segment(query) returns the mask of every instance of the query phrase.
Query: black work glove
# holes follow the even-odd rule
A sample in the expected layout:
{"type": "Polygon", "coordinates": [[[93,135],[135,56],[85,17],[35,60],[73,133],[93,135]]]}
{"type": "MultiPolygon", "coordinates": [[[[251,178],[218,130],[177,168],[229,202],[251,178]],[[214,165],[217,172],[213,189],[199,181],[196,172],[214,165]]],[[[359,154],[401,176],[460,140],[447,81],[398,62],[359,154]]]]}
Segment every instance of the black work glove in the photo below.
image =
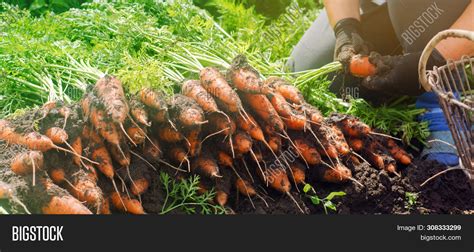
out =
{"type": "MultiPolygon", "coordinates": [[[[419,83],[418,66],[422,52],[411,53],[401,56],[382,56],[378,53],[372,52],[369,57],[369,61],[376,66],[376,75],[366,78],[362,81],[361,85],[370,90],[381,91],[388,93],[399,95],[406,95],[415,96],[424,92],[424,90],[419,83]]],[[[431,69],[435,66],[445,65],[446,61],[440,53],[435,49],[429,58],[427,65],[427,69],[431,69]]]]}
{"type": "Polygon", "coordinates": [[[338,21],[334,27],[334,29],[336,40],[334,56],[334,59],[342,63],[347,73],[349,64],[352,57],[357,54],[368,55],[368,45],[362,37],[361,32],[361,25],[360,21],[354,18],[346,18],[338,21]]]}

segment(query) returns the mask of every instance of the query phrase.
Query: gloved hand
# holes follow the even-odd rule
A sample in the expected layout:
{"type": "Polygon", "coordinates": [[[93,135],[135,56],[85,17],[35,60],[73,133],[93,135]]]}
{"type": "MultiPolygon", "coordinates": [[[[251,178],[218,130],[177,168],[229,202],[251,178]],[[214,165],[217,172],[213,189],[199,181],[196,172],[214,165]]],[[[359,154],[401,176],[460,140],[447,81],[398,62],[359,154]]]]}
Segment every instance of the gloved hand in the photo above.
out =
{"type": "Polygon", "coordinates": [[[336,39],[335,49],[334,54],[334,59],[341,62],[344,66],[346,72],[349,72],[348,69],[349,64],[352,57],[353,56],[358,54],[367,55],[369,51],[369,47],[362,37],[361,32],[361,26],[360,21],[354,18],[346,18],[338,21],[334,27],[334,31],[336,39]]]}
{"type": "MultiPolygon", "coordinates": [[[[369,61],[376,66],[376,76],[367,77],[361,84],[363,86],[371,90],[383,91],[389,93],[400,95],[409,95],[414,96],[419,95],[424,92],[424,91],[419,82],[418,69],[418,65],[422,52],[411,53],[401,56],[382,56],[378,53],[372,52],[369,56],[369,61]]],[[[435,49],[429,58],[427,65],[427,69],[432,69],[435,65],[439,66],[445,64],[446,61],[440,53],[435,49]]]]}

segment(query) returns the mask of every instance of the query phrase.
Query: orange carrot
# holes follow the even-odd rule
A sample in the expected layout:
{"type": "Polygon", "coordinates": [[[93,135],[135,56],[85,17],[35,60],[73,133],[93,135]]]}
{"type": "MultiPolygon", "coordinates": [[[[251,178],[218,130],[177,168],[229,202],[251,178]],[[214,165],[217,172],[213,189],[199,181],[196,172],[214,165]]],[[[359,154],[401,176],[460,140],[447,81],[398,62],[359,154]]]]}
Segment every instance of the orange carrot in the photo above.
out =
{"type": "Polygon", "coordinates": [[[306,118],[304,115],[298,114],[294,114],[286,118],[282,118],[287,128],[290,129],[298,131],[302,131],[303,130],[308,126],[306,122],[307,122],[306,118]]]}
{"type": "Polygon", "coordinates": [[[134,179],[133,184],[132,182],[131,190],[132,194],[136,195],[137,196],[142,194],[147,191],[148,188],[150,183],[146,178],[142,177],[143,178],[134,179]]]}
{"type": "Polygon", "coordinates": [[[90,112],[90,116],[91,122],[100,135],[110,143],[112,144],[119,145],[120,141],[122,137],[121,133],[118,131],[114,123],[110,122],[107,122],[106,115],[104,111],[95,107],[92,107],[90,112]]]}
{"type": "Polygon", "coordinates": [[[230,80],[232,85],[239,90],[246,93],[261,94],[268,94],[272,91],[271,88],[262,81],[258,72],[254,68],[249,65],[245,56],[239,54],[233,61],[232,66],[227,75],[230,80]]]}
{"type": "MultiPolygon", "coordinates": [[[[83,152],[82,145],[82,141],[81,136],[77,136],[72,143],[71,146],[74,152],[80,155],[82,155],[82,150],[83,152]]],[[[73,162],[76,166],[80,167],[81,161],[79,157],[77,156],[73,156],[72,158],[73,162]]]]}
{"type": "Polygon", "coordinates": [[[57,127],[52,127],[48,129],[47,129],[45,133],[46,136],[49,137],[54,144],[61,144],[65,143],[68,139],[68,135],[64,129],[57,127]]]}
{"type": "Polygon", "coordinates": [[[66,181],[66,176],[65,172],[63,168],[51,168],[49,171],[49,175],[52,181],[56,184],[61,184],[66,181]]]}
{"type": "Polygon", "coordinates": [[[308,141],[303,138],[298,138],[294,140],[296,147],[301,154],[303,159],[309,164],[311,165],[315,165],[321,163],[321,157],[319,153],[315,147],[311,145],[308,141]]]}
{"type": "Polygon", "coordinates": [[[38,171],[43,169],[44,160],[43,155],[41,152],[37,151],[27,151],[29,152],[20,153],[12,160],[11,164],[11,168],[14,173],[18,175],[26,175],[31,173],[35,171],[38,171]]]}
{"type": "Polygon", "coordinates": [[[58,214],[62,215],[67,214],[79,214],[83,215],[88,214],[92,214],[91,211],[78,200],[67,193],[58,194],[58,191],[62,190],[49,179],[43,179],[42,181],[47,193],[52,196],[47,203],[41,209],[43,214],[58,214]]]}
{"type": "Polygon", "coordinates": [[[171,103],[170,114],[171,118],[175,118],[182,127],[190,127],[197,126],[201,125],[205,123],[204,118],[204,113],[200,106],[192,99],[183,95],[177,94],[173,96],[171,103]]]}
{"type": "Polygon", "coordinates": [[[305,169],[299,162],[294,162],[290,164],[290,168],[292,172],[291,174],[293,175],[294,181],[297,184],[305,184],[306,182],[305,183],[306,178],[305,169]]]}
{"type": "Polygon", "coordinates": [[[243,94],[244,100],[261,119],[266,122],[278,131],[284,131],[284,124],[270,102],[265,95],[253,94],[243,94]]]}
{"type": "Polygon", "coordinates": [[[166,110],[167,108],[165,99],[163,94],[148,88],[143,88],[139,93],[140,101],[145,105],[150,108],[157,110],[166,110]]]}
{"type": "Polygon", "coordinates": [[[146,129],[142,129],[137,126],[131,125],[133,126],[131,126],[127,128],[127,133],[133,141],[135,145],[139,145],[143,143],[145,141],[146,137],[146,129]]]}
{"type": "Polygon", "coordinates": [[[335,167],[321,167],[322,177],[321,179],[326,182],[335,183],[342,183],[351,180],[352,176],[352,172],[348,168],[341,164],[336,164],[335,167]]]}
{"type": "Polygon", "coordinates": [[[108,178],[113,179],[115,172],[114,174],[114,169],[112,164],[112,160],[110,155],[108,151],[105,147],[106,146],[101,146],[92,151],[92,159],[99,163],[96,167],[108,178]]]}
{"type": "Polygon", "coordinates": [[[357,77],[365,78],[366,77],[372,76],[376,73],[376,69],[374,65],[369,61],[369,57],[366,56],[356,55],[354,56],[353,56],[350,62],[349,69],[351,74],[357,77]]]}
{"type": "Polygon", "coordinates": [[[74,214],[85,215],[92,214],[91,211],[75,198],[71,196],[53,196],[49,202],[46,206],[42,207],[42,213],[45,214],[67,215],[74,214]]]}
{"type": "Polygon", "coordinates": [[[241,178],[237,178],[235,182],[235,186],[238,191],[243,195],[248,197],[252,197],[256,195],[257,195],[255,188],[251,185],[248,181],[241,178]]]}
{"type": "Polygon", "coordinates": [[[225,192],[221,190],[217,190],[215,195],[215,199],[214,199],[217,204],[223,207],[224,206],[227,204],[228,198],[229,195],[225,192]]]}
{"type": "Polygon", "coordinates": [[[123,212],[128,212],[132,214],[145,214],[145,212],[141,203],[137,200],[128,198],[116,192],[112,192],[110,196],[110,198],[114,207],[123,212]],[[122,203],[123,201],[124,205],[122,203]]]}
{"type": "Polygon", "coordinates": [[[285,117],[289,117],[293,115],[292,109],[291,107],[288,103],[283,96],[278,93],[272,93],[268,95],[267,96],[273,107],[277,112],[280,116],[285,117]]]}
{"type": "Polygon", "coordinates": [[[71,175],[71,180],[72,185],[69,189],[69,192],[80,201],[85,202],[90,205],[98,207],[102,204],[103,200],[103,194],[101,189],[97,185],[96,181],[92,179],[88,176],[87,172],[81,170],[71,175]]]}
{"type": "Polygon", "coordinates": [[[289,83],[285,80],[281,78],[277,77],[269,77],[266,81],[267,85],[271,86],[272,87],[289,102],[296,104],[301,105],[305,103],[303,96],[299,90],[294,86],[289,83]]]}
{"type": "Polygon", "coordinates": [[[187,80],[189,81],[185,81],[182,85],[182,94],[196,101],[203,110],[208,113],[219,112],[219,110],[216,102],[213,98],[210,93],[209,94],[203,86],[202,88],[200,81],[196,80],[187,80]]]}
{"type": "Polygon", "coordinates": [[[274,135],[270,136],[269,135],[268,143],[273,152],[277,153],[278,152],[280,151],[282,144],[281,137],[274,135]]]}
{"type": "Polygon", "coordinates": [[[318,109],[311,105],[305,103],[300,109],[303,114],[305,114],[310,121],[310,122],[315,124],[319,124],[323,122],[324,118],[322,114],[318,109]]]}
{"type": "Polygon", "coordinates": [[[146,111],[143,104],[137,100],[135,99],[131,99],[130,102],[130,114],[132,115],[133,119],[137,121],[140,124],[146,126],[151,126],[151,123],[149,121],[148,113],[146,111]]]}
{"type": "Polygon", "coordinates": [[[242,131],[238,131],[233,135],[234,149],[235,153],[239,155],[242,155],[250,152],[252,148],[252,141],[250,136],[244,132],[242,131]]]}
{"type": "Polygon", "coordinates": [[[127,102],[125,96],[121,82],[116,78],[108,75],[99,79],[94,87],[94,91],[100,99],[104,105],[108,115],[110,115],[111,119],[118,124],[123,124],[129,112],[129,107],[127,102]]]}
{"type": "Polygon", "coordinates": [[[202,87],[210,94],[218,99],[225,104],[226,109],[230,112],[238,112],[243,110],[242,104],[240,99],[238,95],[232,88],[226,80],[224,76],[220,73],[218,69],[210,67],[206,67],[200,71],[200,78],[202,87]]]}
{"type": "Polygon", "coordinates": [[[61,129],[65,129],[65,128],[67,124],[67,121],[71,114],[72,113],[70,108],[66,106],[64,106],[60,108],[59,111],[58,111],[61,116],[65,118],[64,119],[63,128],[61,129]]]}
{"type": "Polygon", "coordinates": [[[220,132],[219,134],[226,136],[230,136],[231,135],[235,132],[236,126],[235,122],[222,114],[218,113],[212,113],[207,116],[207,118],[209,122],[208,124],[212,131],[215,132],[220,132]]]}
{"type": "Polygon", "coordinates": [[[398,145],[393,139],[387,139],[386,141],[386,145],[391,154],[395,160],[403,165],[410,165],[412,161],[412,158],[410,154],[409,154],[399,146],[398,145]]]}
{"type": "Polygon", "coordinates": [[[130,165],[131,161],[131,156],[130,151],[128,145],[123,144],[123,148],[118,145],[109,145],[108,148],[110,154],[113,160],[117,162],[121,167],[127,167],[130,165]]]}
{"type": "Polygon", "coordinates": [[[161,125],[158,130],[158,137],[165,142],[174,143],[181,141],[183,138],[182,134],[175,129],[170,125],[168,124],[163,124],[165,125],[161,125]]]}
{"type": "Polygon", "coordinates": [[[194,128],[196,129],[189,130],[185,136],[189,143],[189,155],[190,157],[194,157],[200,154],[201,150],[201,143],[200,132],[200,128],[194,128]]]}
{"type": "Polygon", "coordinates": [[[219,168],[217,164],[213,159],[208,157],[200,156],[195,159],[192,164],[191,169],[191,170],[196,171],[207,177],[220,177],[219,172],[219,168]]]}
{"type": "Polygon", "coordinates": [[[361,139],[353,138],[351,140],[350,138],[348,142],[350,146],[354,151],[358,152],[362,150],[363,146],[363,141],[361,139]]]}

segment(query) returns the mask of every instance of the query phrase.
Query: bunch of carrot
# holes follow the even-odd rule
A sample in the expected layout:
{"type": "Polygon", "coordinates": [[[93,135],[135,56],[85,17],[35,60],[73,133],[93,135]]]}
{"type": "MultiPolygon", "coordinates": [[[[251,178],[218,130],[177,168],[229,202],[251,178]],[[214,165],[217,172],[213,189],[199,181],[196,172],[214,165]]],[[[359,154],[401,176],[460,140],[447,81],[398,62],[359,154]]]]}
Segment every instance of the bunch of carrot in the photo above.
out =
{"type": "Polygon", "coordinates": [[[42,126],[40,132],[18,133],[12,123],[4,120],[0,120],[0,138],[10,143],[26,145],[31,151],[19,154],[12,162],[12,169],[16,174],[29,176],[36,172],[47,172],[47,179],[41,179],[43,187],[50,188],[53,184],[66,188],[70,195],[66,197],[53,197],[43,209],[43,213],[108,213],[112,210],[137,214],[145,213],[140,197],[151,187],[152,169],[159,167],[168,171],[174,171],[182,177],[189,173],[199,174],[202,179],[202,192],[213,186],[216,190],[215,204],[227,206],[231,190],[235,190],[245,197],[265,200],[262,190],[266,187],[289,196],[298,204],[291,193],[292,188],[306,183],[310,171],[322,182],[338,183],[354,181],[348,160],[367,160],[374,167],[398,175],[397,164],[407,165],[411,164],[411,156],[392,139],[380,135],[356,118],[344,115],[334,115],[325,119],[319,110],[306,102],[298,89],[282,78],[271,77],[264,80],[256,70],[249,65],[242,55],[234,60],[231,68],[225,74],[215,67],[202,68],[198,80],[188,80],[181,83],[181,93],[170,96],[146,87],[136,94],[127,96],[119,80],[111,76],[102,77],[80,102],[80,106],[62,106],[58,108],[56,103],[48,103],[37,113],[42,126]],[[73,156],[67,163],[44,161],[43,155],[58,155],[58,150],[73,156]],[[132,165],[132,160],[143,164],[139,166],[132,165]]]}

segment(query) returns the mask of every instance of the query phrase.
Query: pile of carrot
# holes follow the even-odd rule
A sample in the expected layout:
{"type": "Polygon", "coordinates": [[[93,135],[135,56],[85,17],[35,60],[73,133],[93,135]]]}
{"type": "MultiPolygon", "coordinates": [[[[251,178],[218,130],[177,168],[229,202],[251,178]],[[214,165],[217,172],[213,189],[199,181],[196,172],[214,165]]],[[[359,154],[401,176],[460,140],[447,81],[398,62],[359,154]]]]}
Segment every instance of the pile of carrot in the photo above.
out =
{"type": "Polygon", "coordinates": [[[265,201],[261,190],[265,187],[293,198],[291,191],[308,182],[311,173],[321,182],[338,183],[354,181],[348,160],[368,161],[373,167],[399,176],[398,165],[409,166],[412,158],[394,139],[382,136],[355,117],[337,114],[324,118],[319,110],[305,101],[300,91],[287,81],[278,77],[263,79],[257,71],[249,65],[244,56],[239,56],[225,73],[216,68],[209,67],[202,69],[198,79],[181,82],[181,93],[170,96],[146,87],[136,94],[127,95],[120,81],[112,76],[103,76],[77,105],[65,106],[58,103],[48,103],[36,113],[40,124],[40,131],[19,132],[11,121],[0,120],[0,139],[12,144],[23,145],[32,151],[17,154],[11,165],[12,171],[21,176],[40,176],[37,184],[47,189],[55,185],[65,188],[70,195],[52,196],[42,209],[44,213],[52,214],[77,213],[81,214],[118,212],[144,214],[141,197],[150,188],[157,169],[178,173],[175,177],[184,177],[188,174],[200,174],[202,182],[202,192],[212,187],[216,189],[215,203],[226,207],[232,189],[251,200],[254,198],[265,201]],[[141,162],[141,166],[135,166],[131,162],[141,162]]]}

